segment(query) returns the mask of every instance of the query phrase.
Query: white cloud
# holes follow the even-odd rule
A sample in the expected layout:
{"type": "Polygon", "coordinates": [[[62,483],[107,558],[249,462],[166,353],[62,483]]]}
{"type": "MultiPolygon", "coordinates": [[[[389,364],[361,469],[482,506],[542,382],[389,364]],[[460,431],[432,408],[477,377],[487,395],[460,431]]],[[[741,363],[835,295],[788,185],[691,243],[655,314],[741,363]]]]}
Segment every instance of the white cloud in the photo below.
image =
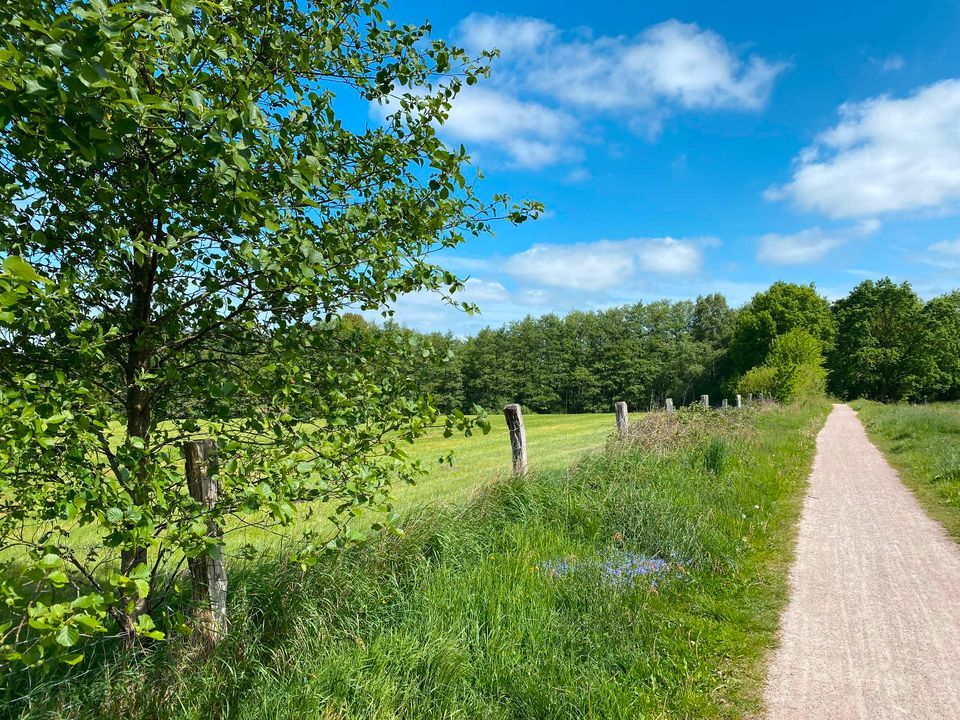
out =
{"type": "MultiPolygon", "coordinates": [[[[480,147],[491,146],[503,151],[512,167],[539,168],[560,162],[578,160],[582,152],[572,143],[580,125],[575,118],[563,110],[549,108],[541,103],[520,100],[505,92],[491,87],[467,86],[456,97],[439,134],[452,141],[480,147]]],[[[390,103],[372,106],[371,112],[383,118],[394,109],[390,103]]]]}
{"type": "Polygon", "coordinates": [[[469,302],[479,304],[486,302],[507,302],[510,298],[510,294],[501,282],[485,280],[478,278],[470,278],[465,281],[463,290],[456,295],[458,299],[469,302]]]}
{"type": "Polygon", "coordinates": [[[791,199],[799,208],[822,212],[832,217],[856,217],[903,211],[953,212],[960,195],[960,80],[950,79],[921,88],[908,97],[900,99],[884,96],[840,106],[841,122],[818,136],[814,144],[799,154],[791,181],[785,185],[768,189],[766,196],[770,199],[791,199]]]}
{"type": "Polygon", "coordinates": [[[768,233],[759,239],[758,261],[769,264],[794,265],[815,263],[823,259],[831,250],[844,244],[854,238],[865,237],[876,232],[881,226],[879,222],[871,219],[862,222],[851,228],[837,229],[827,232],[818,227],[807,229],[791,234],[768,233]]]}
{"type": "Polygon", "coordinates": [[[547,21],[538,18],[517,16],[487,15],[479,13],[473,13],[461,21],[457,27],[457,36],[462,43],[472,51],[478,53],[485,50],[499,49],[503,54],[534,51],[553,39],[559,32],[557,27],[547,21]]]}
{"type": "Polygon", "coordinates": [[[766,104],[773,82],[786,65],[753,56],[743,59],[718,33],[676,20],[670,20],[650,27],[635,36],[568,37],[557,27],[533,18],[482,15],[475,13],[462,20],[455,33],[474,52],[495,47],[501,49],[508,82],[521,84],[563,102],[592,110],[631,110],[657,108],[659,114],[671,107],[690,109],[760,109],[766,104]]]}
{"type": "Polygon", "coordinates": [[[633,37],[611,36],[592,37],[585,31],[570,33],[540,18],[473,13],[462,20],[454,31],[455,39],[473,53],[498,48],[503,56],[494,62],[492,78],[475,87],[468,87],[457,97],[443,133],[450,138],[474,146],[496,148],[515,167],[540,168],[561,163],[576,163],[581,157],[582,125],[589,120],[612,114],[637,133],[655,138],[665,118],[679,110],[758,110],[766,104],[773,82],[785,66],[754,56],[744,57],[717,33],[673,20],[650,27],[633,37]]]}
{"type": "Polygon", "coordinates": [[[929,246],[929,250],[939,254],[950,256],[955,256],[960,257],[960,239],[957,240],[937,242],[929,246]]]}
{"type": "Polygon", "coordinates": [[[633,283],[637,272],[663,273],[674,275],[690,275],[699,272],[703,259],[702,241],[678,240],[671,238],[633,239],[615,241],[605,240],[564,245],[554,244],[537,244],[527,250],[509,257],[504,264],[505,271],[514,278],[538,285],[592,291],[605,290],[633,283]]]}

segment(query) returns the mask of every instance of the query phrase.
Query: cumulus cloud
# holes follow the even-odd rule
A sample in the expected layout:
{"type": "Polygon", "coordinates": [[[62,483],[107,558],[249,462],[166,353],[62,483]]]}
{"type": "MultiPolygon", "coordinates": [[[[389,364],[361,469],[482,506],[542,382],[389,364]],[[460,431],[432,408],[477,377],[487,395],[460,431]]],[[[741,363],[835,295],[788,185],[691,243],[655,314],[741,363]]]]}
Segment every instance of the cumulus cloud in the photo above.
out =
{"type": "Polygon", "coordinates": [[[495,62],[492,78],[475,87],[466,88],[454,101],[453,110],[442,131],[451,139],[481,148],[497,148],[511,165],[524,168],[539,168],[560,163],[576,163],[582,155],[583,126],[586,121],[612,115],[643,136],[655,137],[665,119],[675,112],[697,110],[758,110],[766,105],[773,83],[786,66],[755,56],[745,56],[718,34],[674,19],[648,28],[634,36],[591,36],[584,31],[568,32],[540,18],[473,13],[462,20],[454,31],[455,39],[473,53],[498,48],[502,57],[495,62]]]}
{"type": "Polygon", "coordinates": [[[456,32],[459,39],[474,52],[495,47],[501,49],[506,72],[511,83],[517,82],[564,102],[594,110],[634,110],[666,105],[689,109],[758,109],[766,105],[774,80],[786,66],[755,56],[744,58],[717,33],[674,19],[652,26],[633,36],[572,37],[551,24],[534,18],[484,15],[475,13],[461,21],[456,32]]]}
{"type": "Polygon", "coordinates": [[[788,199],[801,209],[817,211],[836,218],[869,216],[904,211],[953,212],[960,197],[960,80],[949,79],[921,88],[906,98],[883,96],[841,106],[839,123],[818,136],[814,144],[802,151],[796,160],[792,179],[784,185],[766,191],[767,199],[788,199]]]}
{"type": "Polygon", "coordinates": [[[505,271],[516,279],[538,285],[589,291],[605,290],[632,283],[638,272],[664,273],[674,275],[690,275],[698,273],[702,265],[704,241],[678,240],[671,238],[606,240],[563,245],[555,244],[537,244],[527,250],[509,257],[504,264],[505,271]]]}
{"type": "Polygon", "coordinates": [[[837,229],[826,232],[818,227],[811,228],[790,234],[769,233],[759,238],[758,261],[769,264],[794,265],[815,263],[821,260],[832,250],[855,238],[865,237],[876,232],[880,227],[880,223],[874,220],[868,220],[850,228],[837,229]]]}

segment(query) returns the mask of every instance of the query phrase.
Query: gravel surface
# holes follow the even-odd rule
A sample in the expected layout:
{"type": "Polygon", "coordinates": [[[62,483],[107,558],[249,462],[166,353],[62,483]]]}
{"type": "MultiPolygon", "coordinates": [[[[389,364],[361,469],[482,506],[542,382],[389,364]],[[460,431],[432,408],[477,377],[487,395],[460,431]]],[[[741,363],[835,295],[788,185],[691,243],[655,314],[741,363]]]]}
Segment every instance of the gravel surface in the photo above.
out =
{"type": "Polygon", "coordinates": [[[867,436],[855,412],[846,405],[836,405],[817,439],[817,453],[800,522],[795,562],[790,575],[791,599],[781,621],[781,644],[772,661],[765,691],[767,716],[773,720],[802,720],[914,718],[928,720],[960,718],[960,548],[926,515],[867,436]]]}

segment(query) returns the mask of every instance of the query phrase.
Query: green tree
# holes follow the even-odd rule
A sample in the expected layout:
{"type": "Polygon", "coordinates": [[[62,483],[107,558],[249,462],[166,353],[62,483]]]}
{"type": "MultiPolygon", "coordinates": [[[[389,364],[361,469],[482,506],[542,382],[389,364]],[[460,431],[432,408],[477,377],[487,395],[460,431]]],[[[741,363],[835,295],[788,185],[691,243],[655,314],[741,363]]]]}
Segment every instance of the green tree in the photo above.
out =
{"type": "Polygon", "coordinates": [[[930,331],[929,343],[934,368],[923,384],[923,393],[933,398],[948,400],[960,399],[960,290],[933,299],[926,304],[924,312],[930,331]]]}
{"type": "Polygon", "coordinates": [[[835,322],[828,301],[817,293],[814,286],[777,282],[767,290],[756,295],[738,314],[730,345],[729,353],[733,373],[737,375],[755,366],[763,364],[775,338],[796,328],[803,329],[819,341],[827,354],[832,347],[836,333],[835,322]]]}
{"type": "Polygon", "coordinates": [[[829,359],[831,391],[842,397],[865,397],[885,401],[898,400],[914,396],[927,384],[934,367],[930,349],[930,332],[923,305],[909,283],[897,284],[888,278],[877,281],[867,280],[855,287],[847,297],[837,301],[833,307],[838,327],[837,343],[829,359]]]}
{"type": "Polygon", "coordinates": [[[802,397],[822,394],[826,388],[826,373],[820,341],[804,330],[797,328],[775,338],[764,366],[773,370],[773,381],[771,391],[774,397],[782,401],[789,401],[802,397]]]}
{"type": "Polygon", "coordinates": [[[162,604],[168,571],[184,556],[208,553],[207,521],[226,527],[229,515],[246,514],[248,520],[290,523],[300,500],[329,499],[341,538],[353,534],[345,520],[364,507],[386,508],[389,482],[413,476],[401,446],[437,420],[437,411],[409,385],[410,353],[394,342],[363,343],[338,320],[348,309],[377,310],[407,291],[437,291],[449,299],[461,282],[429,261],[431,252],[485,232],[496,217],[521,222],[537,208],[512,206],[501,196],[488,203],[476,196],[464,149],[449,149],[435,134],[460,87],[487,74],[486,57],[475,63],[462,50],[430,38],[429,26],[398,26],[381,20],[382,5],[366,0],[266,4],[250,0],[163,0],[129,3],[9,1],[0,6],[0,256],[25,259],[51,281],[59,299],[39,314],[5,312],[0,318],[1,390],[46,418],[35,443],[2,434],[6,462],[0,475],[2,548],[24,545],[30,571],[73,587],[71,603],[26,577],[36,593],[23,597],[9,574],[2,588],[14,625],[0,625],[5,641],[19,634],[28,616],[36,642],[28,652],[4,644],[5,656],[35,663],[55,648],[69,650],[83,633],[101,631],[108,613],[128,635],[156,632],[148,613],[162,604]],[[221,503],[211,512],[191,500],[184,487],[177,444],[199,432],[215,437],[221,453],[221,503]],[[387,108],[383,126],[354,130],[337,113],[350,102],[387,108]],[[85,526],[103,543],[81,555],[67,533],[85,526]],[[309,368],[304,354],[342,347],[309,368]]]}

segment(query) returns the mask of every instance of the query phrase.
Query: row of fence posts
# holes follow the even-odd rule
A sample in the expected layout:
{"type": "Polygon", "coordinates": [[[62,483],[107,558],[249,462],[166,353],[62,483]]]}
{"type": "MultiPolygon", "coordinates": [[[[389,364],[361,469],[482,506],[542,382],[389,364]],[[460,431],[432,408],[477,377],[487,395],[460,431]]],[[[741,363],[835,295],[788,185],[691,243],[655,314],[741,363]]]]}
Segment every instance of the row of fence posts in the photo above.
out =
{"type": "MultiPolygon", "coordinates": [[[[529,468],[525,429],[521,406],[515,403],[504,406],[504,414],[511,444],[513,463],[513,474],[518,475],[525,475],[529,468]]],[[[627,437],[629,429],[629,416],[627,403],[619,400],[615,405],[615,419],[617,435],[622,439],[627,437]]],[[[670,414],[674,411],[673,398],[665,398],[664,410],[670,414]]],[[[711,408],[708,395],[701,395],[698,404],[707,409],[711,408]]],[[[734,400],[734,408],[743,408],[743,397],[737,393],[734,400]]],[[[725,397],[721,403],[720,409],[726,410],[730,408],[729,401],[725,397]]],[[[754,398],[753,394],[749,394],[746,401],[752,405],[754,398]]],[[[761,393],[758,398],[761,402],[765,399],[761,393]]]]}
{"type": "MultiPolygon", "coordinates": [[[[188,560],[192,583],[192,594],[195,607],[195,637],[208,646],[214,646],[227,632],[227,577],[222,547],[219,543],[222,533],[216,521],[210,518],[207,525],[207,535],[216,541],[208,552],[188,560]]],[[[217,503],[219,492],[217,473],[217,447],[215,441],[207,439],[184,442],[182,447],[185,463],[185,473],[190,496],[208,511],[212,511],[217,503]]],[[[526,475],[529,469],[525,429],[521,406],[517,404],[510,404],[503,408],[512,448],[513,473],[519,476],[526,475]]],[[[626,438],[629,431],[629,416],[627,402],[620,401],[615,404],[616,431],[619,438],[626,438]]],[[[664,410],[669,413],[674,411],[673,398],[665,398],[664,410]]],[[[705,408],[710,408],[709,395],[702,395],[698,403],[705,408]]],[[[735,396],[735,407],[740,409],[744,403],[740,394],[735,396]]],[[[725,398],[720,405],[723,410],[730,407],[725,398]]],[[[752,393],[747,399],[748,404],[754,402],[752,393]]]]}

